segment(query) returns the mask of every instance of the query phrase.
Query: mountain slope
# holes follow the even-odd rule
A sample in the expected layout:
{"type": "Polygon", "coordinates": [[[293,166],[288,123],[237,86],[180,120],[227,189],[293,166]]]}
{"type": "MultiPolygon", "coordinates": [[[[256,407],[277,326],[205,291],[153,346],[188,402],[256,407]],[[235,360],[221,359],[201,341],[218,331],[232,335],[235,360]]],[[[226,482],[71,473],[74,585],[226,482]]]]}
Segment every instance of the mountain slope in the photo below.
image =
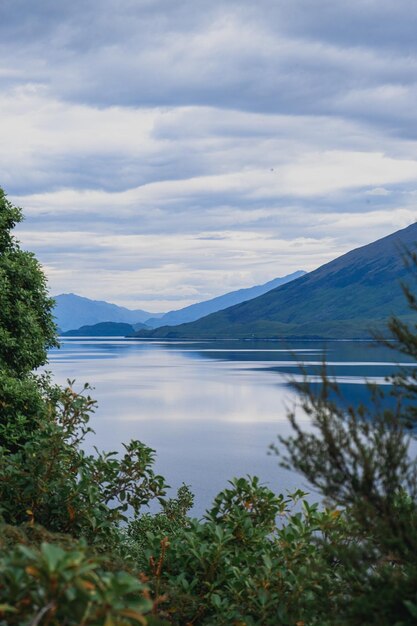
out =
{"type": "MultiPolygon", "coordinates": [[[[85,336],[92,337],[116,337],[133,335],[135,330],[133,326],[125,323],[109,322],[102,322],[94,325],[86,325],[79,328],[67,331],[61,334],[64,337],[81,337],[85,336]]],[[[144,327],[146,325],[140,325],[144,327]]]]}
{"type": "Polygon", "coordinates": [[[146,324],[154,328],[167,325],[176,325],[191,322],[199,319],[205,316],[259,296],[279,286],[303,276],[305,272],[300,270],[289,275],[276,278],[264,284],[231,292],[225,294],[209,300],[191,305],[177,311],[171,311],[163,315],[159,318],[153,318],[146,320],[146,324]]]}
{"type": "Polygon", "coordinates": [[[403,257],[404,247],[413,248],[417,241],[417,223],[382,239],[352,251],[291,282],[254,299],[203,318],[195,322],[174,327],[163,327],[152,332],[138,331],[140,336],[183,338],[272,337],[371,337],[371,328],[382,327],[390,315],[411,316],[399,282],[410,277],[409,270],[405,267],[403,257]]]}
{"type": "Polygon", "coordinates": [[[78,328],[85,325],[93,325],[102,322],[114,322],[131,324],[142,323],[151,316],[155,317],[156,315],[142,310],[132,310],[103,301],[96,301],[70,293],[71,294],[61,294],[55,297],[56,305],[54,311],[56,322],[62,331],[78,328]]]}

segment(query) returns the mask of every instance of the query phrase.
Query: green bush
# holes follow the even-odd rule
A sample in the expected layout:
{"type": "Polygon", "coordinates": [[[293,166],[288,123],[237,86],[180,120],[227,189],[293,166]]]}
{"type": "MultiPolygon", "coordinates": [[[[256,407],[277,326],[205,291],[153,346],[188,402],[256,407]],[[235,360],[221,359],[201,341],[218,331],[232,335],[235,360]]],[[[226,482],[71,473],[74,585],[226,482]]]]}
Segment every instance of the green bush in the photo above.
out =
{"type": "Polygon", "coordinates": [[[21,250],[18,243],[12,234],[13,227],[23,219],[21,210],[10,203],[0,187],[0,370],[5,370],[17,376],[24,376],[47,361],[47,349],[57,345],[56,329],[52,315],[54,300],[48,297],[46,280],[38,262],[33,254],[21,250]]]}
{"type": "MultiPolygon", "coordinates": [[[[294,435],[280,440],[285,450],[282,464],[286,467],[298,471],[322,494],[329,505],[343,507],[349,521],[349,541],[338,541],[327,548],[343,585],[336,598],[337,613],[332,623],[345,626],[361,624],[376,626],[410,626],[416,623],[417,572],[417,460],[409,446],[416,441],[417,372],[415,366],[397,367],[397,372],[386,380],[391,384],[387,391],[373,385],[368,385],[372,401],[369,406],[353,406],[346,409],[338,399],[340,391],[335,381],[330,379],[324,368],[321,387],[319,391],[310,386],[307,380],[295,386],[301,398],[303,411],[310,417],[312,430],[305,432],[298,423],[295,413],[289,415],[294,435]]],[[[417,324],[409,325],[394,318],[388,326],[394,340],[379,339],[385,346],[417,360],[417,324]]],[[[404,287],[405,295],[415,317],[417,312],[417,300],[408,287],[404,287]]],[[[411,251],[405,257],[417,276],[417,255],[411,251]]]]}
{"type": "Polygon", "coordinates": [[[22,626],[26,624],[48,624],[52,626],[74,625],[109,626],[123,626],[129,624],[147,624],[144,614],[149,612],[153,606],[145,585],[141,581],[125,572],[109,572],[100,567],[100,560],[89,558],[84,547],[80,545],[77,549],[67,550],[53,543],[42,543],[40,548],[31,548],[21,545],[10,551],[2,554],[0,558],[0,624],[22,626]]]}
{"type": "Polygon", "coordinates": [[[76,393],[71,385],[57,393],[56,389],[46,411],[42,410],[36,420],[36,427],[16,449],[11,451],[6,447],[0,447],[0,514],[5,523],[17,525],[28,521],[42,525],[50,531],[67,533],[75,537],[82,536],[92,543],[109,547],[118,540],[120,533],[120,523],[127,520],[127,514],[138,516],[141,508],[155,498],[162,498],[166,487],[164,479],[152,471],[154,455],[152,450],[140,442],[132,440],[126,447],[122,457],[112,452],[87,455],[82,448],[85,436],[92,432],[88,425],[90,414],[96,404],[87,393],[88,387],[81,393],[76,393]]]}
{"type": "Polygon", "coordinates": [[[287,497],[275,495],[255,478],[231,480],[231,487],[220,493],[202,521],[192,520],[189,525],[166,537],[156,530],[147,534],[149,564],[145,571],[155,596],[166,595],[168,599],[161,607],[161,614],[175,624],[263,624],[268,625],[306,623],[320,623],[322,605],[328,610],[332,604],[330,596],[334,592],[337,580],[332,565],[326,559],[325,550],[319,550],[318,536],[327,542],[333,542],[346,536],[347,528],[344,517],[337,511],[319,511],[317,506],[300,499],[306,494],[298,492],[287,497]]]}

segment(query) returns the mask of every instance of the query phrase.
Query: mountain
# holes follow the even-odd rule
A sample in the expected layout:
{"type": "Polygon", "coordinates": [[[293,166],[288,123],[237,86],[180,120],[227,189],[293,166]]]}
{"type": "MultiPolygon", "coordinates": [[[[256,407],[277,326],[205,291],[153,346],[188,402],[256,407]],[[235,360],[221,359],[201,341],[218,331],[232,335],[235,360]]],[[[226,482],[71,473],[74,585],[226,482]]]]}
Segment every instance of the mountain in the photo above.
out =
{"type": "Polygon", "coordinates": [[[133,310],[103,301],[98,301],[79,296],[75,294],[70,293],[55,296],[56,305],[54,311],[56,322],[60,329],[64,332],[71,329],[75,329],[85,325],[93,325],[102,322],[114,322],[131,324],[142,323],[151,316],[156,317],[163,314],[153,314],[149,312],[141,310],[133,310]]]}
{"type": "MultiPolygon", "coordinates": [[[[79,337],[83,336],[98,337],[112,337],[121,336],[123,337],[134,334],[135,328],[131,325],[125,323],[107,322],[103,322],[93,325],[85,325],[80,328],[67,331],[62,333],[62,336],[67,337],[79,337]]],[[[144,329],[145,325],[141,324],[141,325],[144,329]]]]}
{"type": "Polygon", "coordinates": [[[306,272],[300,270],[286,276],[276,278],[264,284],[227,293],[209,300],[188,306],[182,309],[175,311],[171,311],[163,315],[159,318],[151,318],[146,321],[146,325],[155,328],[168,325],[172,326],[197,320],[205,316],[259,296],[279,286],[303,276],[306,272]]]}
{"type": "Polygon", "coordinates": [[[164,327],[151,331],[138,331],[137,336],[176,338],[268,338],[272,337],[325,338],[362,338],[372,336],[372,329],[384,329],[386,321],[392,314],[416,321],[416,314],[411,314],[401,288],[400,281],[409,281],[411,277],[410,271],[404,264],[404,249],[414,249],[417,241],[417,223],[377,241],[351,251],[307,274],[296,280],[279,287],[259,297],[205,317],[195,322],[174,327],[164,327]]]}

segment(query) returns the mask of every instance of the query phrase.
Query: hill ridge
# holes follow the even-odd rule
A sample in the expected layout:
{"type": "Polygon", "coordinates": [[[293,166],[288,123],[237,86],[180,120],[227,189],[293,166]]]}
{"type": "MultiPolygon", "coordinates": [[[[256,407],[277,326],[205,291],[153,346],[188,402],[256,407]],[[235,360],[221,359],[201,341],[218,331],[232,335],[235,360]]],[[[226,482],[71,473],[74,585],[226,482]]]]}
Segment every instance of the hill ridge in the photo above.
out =
{"type": "Polygon", "coordinates": [[[417,240],[417,223],[407,227],[363,246],[355,248],[294,281],[281,286],[254,299],[207,316],[195,322],[174,327],[162,327],[153,332],[139,331],[138,336],[177,338],[217,338],[284,337],[361,338],[371,336],[370,327],[381,328],[390,315],[410,316],[400,283],[409,273],[403,258],[404,249],[413,247],[417,240]]]}
{"type": "Polygon", "coordinates": [[[146,324],[154,328],[167,325],[176,325],[191,322],[239,303],[250,300],[276,287],[296,279],[305,274],[304,270],[297,270],[297,271],[282,277],[277,277],[260,285],[240,289],[229,292],[204,301],[193,304],[178,310],[169,311],[158,319],[151,319],[146,320],[146,324]]]}

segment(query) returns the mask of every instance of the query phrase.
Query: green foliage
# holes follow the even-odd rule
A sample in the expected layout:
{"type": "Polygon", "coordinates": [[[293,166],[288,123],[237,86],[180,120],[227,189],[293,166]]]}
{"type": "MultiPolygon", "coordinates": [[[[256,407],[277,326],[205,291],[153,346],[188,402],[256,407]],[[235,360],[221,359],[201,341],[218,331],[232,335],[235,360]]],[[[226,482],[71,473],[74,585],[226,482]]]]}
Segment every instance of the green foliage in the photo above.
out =
{"type": "Polygon", "coordinates": [[[118,535],[120,522],[125,521],[127,513],[138,515],[140,508],[154,498],[160,498],[165,492],[164,479],[152,471],[153,451],[140,442],[132,441],[126,446],[124,455],[120,457],[115,452],[87,455],[82,448],[85,436],[92,431],[88,425],[90,414],[96,404],[89,395],[87,385],[82,393],[76,393],[71,385],[59,392],[55,388],[46,412],[42,411],[30,436],[12,452],[5,447],[0,447],[0,513],[7,524],[20,524],[27,521],[39,524],[52,531],[69,533],[74,537],[83,536],[93,543],[113,542],[118,535]]]}
{"type": "MultiPolygon", "coordinates": [[[[170,619],[172,624],[244,624],[287,625],[299,623],[308,618],[309,623],[320,623],[320,607],[335,589],[335,580],[331,566],[325,560],[325,551],[317,552],[317,533],[328,541],[335,541],[346,533],[344,518],[336,511],[318,511],[318,506],[299,501],[305,494],[298,492],[287,497],[275,495],[255,478],[231,480],[231,487],[218,495],[203,521],[192,520],[188,525],[165,538],[156,530],[147,536],[149,564],[146,571],[151,586],[156,596],[167,596],[168,602],[161,607],[161,615],[170,619]]],[[[326,609],[332,604],[329,599],[326,609]]]]}
{"type": "Polygon", "coordinates": [[[3,369],[0,373],[0,446],[6,450],[15,450],[19,443],[24,440],[35,427],[42,415],[48,415],[48,406],[52,397],[60,391],[52,386],[47,375],[36,376],[30,374],[20,377],[13,376],[3,369]]]}
{"type": "Polygon", "coordinates": [[[42,543],[39,549],[20,545],[0,556],[0,624],[12,626],[47,624],[54,626],[88,626],[126,626],[132,624],[147,624],[144,614],[152,608],[152,604],[144,584],[134,577],[125,572],[108,572],[101,567],[99,559],[90,559],[84,546],[80,545],[71,550],[65,550],[61,546],[51,543],[42,543]]]}
{"type": "Polygon", "coordinates": [[[45,278],[38,262],[32,254],[21,250],[11,231],[16,224],[22,220],[21,211],[8,201],[2,189],[0,189],[0,370],[7,370],[11,375],[22,376],[46,362],[48,348],[56,345],[55,328],[52,315],[53,300],[48,297],[45,278]]]}
{"type": "Polygon", "coordinates": [[[22,251],[12,233],[14,226],[22,220],[21,210],[10,203],[0,187],[0,445],[5,449],[14,449],[20,440],[24,440],[28,431],[33,429],[36,418],[45,408],[46,398],[50,391],[45,377],[37,377],[30,372],[46,362],[48,348],[57,345],[52,314],[53,300],[48,297],[45,277],[38,262],[31,253],[22,251]]]}
{"type": "Polygon", "coordinates": [[[156,537],[158,542],[166,537],[172,538],[180,534],[182,530],[191,528],[191,519],[187,516],[193,505],[194,497],[188,486],[182,485],[178,490],[176,498],[160,499],[162,511],[155,513],[145,513],[133,519],[130,519],[127,528],[127,534],[123,546],[119,546],[123,551],[124,558],[130,562],[133,560],[138,568],[146,569],[149,561],[149,554],[146,553],[149,546],[149,542],[154,543],[156,537]]]}
{"type": "MultiPolygon", "coordinates": [[[[414,367],[404,367],[388,380],[392,386],[387,393],[370,384],[373,402],[370,407],[361,406],[344,409],[337,402],[338,386],[324,371],[322,387],[318,393],[306,381],[295,385],[301,396],[303,410],[310,418],[313,429],[305,432],[298,422],[294,413],[289,416],[294,435],[280,441],[285,447],[283,465],[301,472],[325,497],[329,505],[345,507],[350,524],[350,542],[335,542],[330,551],[334,562],[339,563],[338,574],[343,581],[342,592],[337,598],[337,618],[333,623],[347,625],[366,624],[378,626],[402,626],[414,624],[417,588],[417,459],[410,451],[410,445],[416,438],[417,373],[414,367]],[[395,400],[388,409],[384,402],[386,395],[393,396],[395,400]]],[[[417,358],[416,324],[411,326],[395,318],[388,324],[396,342],[384,342],[388,346],[417,358]]],[[[409,288],[404,289],[411,310],[417,311],[416,300],[409,288]]],[[[417,255],[411,252],[407,259],[417,273],[417,255]]]]}

